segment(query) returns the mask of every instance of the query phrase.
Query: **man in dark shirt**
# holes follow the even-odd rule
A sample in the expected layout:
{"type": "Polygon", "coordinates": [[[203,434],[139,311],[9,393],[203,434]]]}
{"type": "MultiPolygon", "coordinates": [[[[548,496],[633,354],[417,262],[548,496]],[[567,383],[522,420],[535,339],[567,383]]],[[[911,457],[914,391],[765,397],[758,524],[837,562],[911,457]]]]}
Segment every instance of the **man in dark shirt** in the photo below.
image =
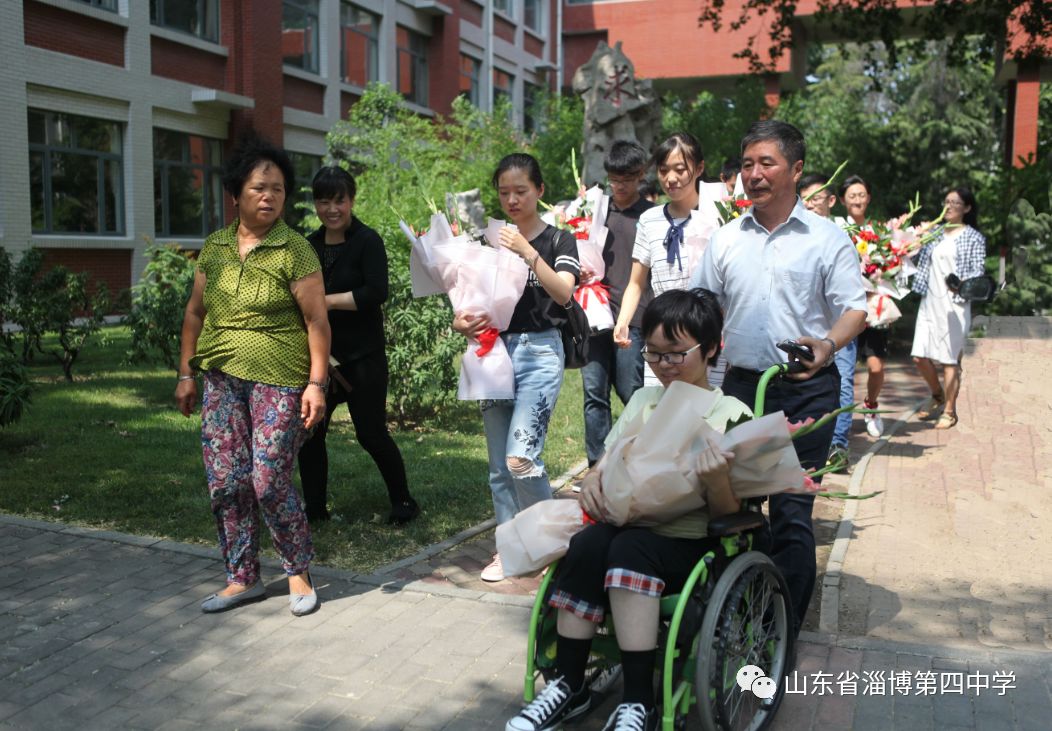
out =
{"type": "MultiPolygon", "coordinates": [[[[612,329],[594,333],[590,338],[587,363],[582,369],[586,450],[589,466],[593,466],[604,452],[604,441],[611,428],[611,384],[624,404],[643,383],[642,338],[640,328],[643,313],[652,296],[648,286],[630,324],[631,347],[621,349],[614,344],[612,329]]],[[[611,199],[606,224],[609,231],[602,255],[607,269],[601,283],[607,287],[613,316],[616,322],[624,292],[629,280],[632,264],[632,253],[638,220],[642,212],[654,205],[640,196],[639,187],[644,178],[649,160],[647,152],[636,142],[620,140],[613,143],[604,161],[611,189],[611,199]]],[[[585,284],[593,274],[582,267],[581,280],[585,284]]]]}

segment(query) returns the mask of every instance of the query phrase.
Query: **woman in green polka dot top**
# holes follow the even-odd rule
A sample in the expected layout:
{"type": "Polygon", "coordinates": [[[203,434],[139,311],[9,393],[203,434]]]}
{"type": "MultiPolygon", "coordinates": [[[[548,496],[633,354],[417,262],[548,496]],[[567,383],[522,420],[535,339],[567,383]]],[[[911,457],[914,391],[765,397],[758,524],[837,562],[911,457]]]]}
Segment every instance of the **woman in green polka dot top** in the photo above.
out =
{"type": "Polygon", "coordinates": [[[307,569],[314,556],[310,532],[300,498],[291,481],[294,458],[311,429],[324,418],[330,334],[319,262],[310,244],[280,219],[287,196],[295,181],[288,154],[253,135],[244,138],[223,171],[223,187],[232,196],[237,218],[227,227],[208,236],[200,253],[192,293],[185,312],[176,400],[182,414],[190,417],[197,399],[196,373],[203,373],[202,440],[206,476],[227,574],[227,588],[203,600],[202,611],[217,613],[266,596],[260,576],[258,506],[288,577],[291,613],[298,616],[312,612],[318,603],[307,569]]]}

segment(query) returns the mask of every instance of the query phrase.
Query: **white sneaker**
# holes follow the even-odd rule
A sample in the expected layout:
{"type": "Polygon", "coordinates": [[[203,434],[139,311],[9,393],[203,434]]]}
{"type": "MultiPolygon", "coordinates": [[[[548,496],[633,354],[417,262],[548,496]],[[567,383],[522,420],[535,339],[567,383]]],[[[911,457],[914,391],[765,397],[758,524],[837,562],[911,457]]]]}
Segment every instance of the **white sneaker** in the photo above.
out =
{"type": "Polygon", "coordinates": [[[617,707],[604,726],[602,731],[656,731],[658,724],[658,718],[655,709],[648,710],[640,703],[622,703],[617,707]]]}
{"type": "Polygon", "coordinates": [[[492,562],[483,569],[481,573],[481,580],[488,582],[498,582],[505,579],[505,575],[503,569],[502,562],[499,554],[494,554],[492,562]]]}
{"type": "Polygon", "coordinates": [[[883,430],[883,423],[880,414],[864,414],[864,420],[867,432],[872,438],[878,438],[882,436],[883,430]]]}
{"type": "Polygon", "coordinates": [[[506,723],[505,731],[547,731],[560,728],[563,721],[568,721],[587,712],[591,705],[591,693],[586,686],[575,694],[561,677],[547,684],[537,697],[516,716],[506,723]]]}

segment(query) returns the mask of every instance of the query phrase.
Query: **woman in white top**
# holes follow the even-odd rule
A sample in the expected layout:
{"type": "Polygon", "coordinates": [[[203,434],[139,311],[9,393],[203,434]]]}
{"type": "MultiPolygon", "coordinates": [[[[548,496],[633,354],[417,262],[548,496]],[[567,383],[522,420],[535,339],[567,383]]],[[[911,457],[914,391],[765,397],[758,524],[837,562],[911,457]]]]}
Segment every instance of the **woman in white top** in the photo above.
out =
{"type": "Polygon", "coordinates": [[[968,188],[960,187],[950,191],[944,200],[946,226],[939,237],[924,247],[917,256],[918,271],[913,280],[912,290],[922,296],[911,354],[918,370],[932,391],[931,404],[918,414],[922,420],[936,420],[935,429],[947,429],[955,426],[958,420],[956,405],[960,387],[961,356],[971,321],[970,303],[959,296],[946,280],[952,274],[962,281],[984,274],[986,239],[976,228],[978,219],[976,199],[968,188]],[[942,365],[943,385],[939,381],[935,363],[942,365]]]}
{"type": "MultiPolygon", "coordinates": [[[[697,211],[699,199],[698,184],[705,170],[703,150],[697,139],[689,133],[681,132],[672,135],[661,144],[653,155],[659,183],[669,202],[646,211],[640,216],[633,253],[632,269],[614,331],[614,342],[621,347],[628,347],[630,343],[628,328],[643,293],[649,284],[655,296],[671,290],[683,290],[688,288],[693,267],[699,263],[713,229],[709,219],[697,211]]],[[[644,386],[658,385],[658,380],[648,366],[644,371],[644,386]]]]}

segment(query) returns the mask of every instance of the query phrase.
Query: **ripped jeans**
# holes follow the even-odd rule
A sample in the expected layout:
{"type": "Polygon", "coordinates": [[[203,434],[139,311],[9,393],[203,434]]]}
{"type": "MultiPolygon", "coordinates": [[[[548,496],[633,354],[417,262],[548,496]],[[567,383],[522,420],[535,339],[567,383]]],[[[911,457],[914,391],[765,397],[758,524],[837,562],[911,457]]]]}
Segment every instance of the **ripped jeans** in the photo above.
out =
{"type": "Polygon", "coordinates": [[[543,331],[523,333],[506,333],[501,335],[512,360],[515,376],[516,396],[514,400],[490,400],[480,402],[487,444],[490,485],[497,524],[511,520],[519,511],[551,496],[551,489],[541,454],[543,450],[549,423],[563,380],[564,355],[561,336],[557,328],[543,331]]]}

